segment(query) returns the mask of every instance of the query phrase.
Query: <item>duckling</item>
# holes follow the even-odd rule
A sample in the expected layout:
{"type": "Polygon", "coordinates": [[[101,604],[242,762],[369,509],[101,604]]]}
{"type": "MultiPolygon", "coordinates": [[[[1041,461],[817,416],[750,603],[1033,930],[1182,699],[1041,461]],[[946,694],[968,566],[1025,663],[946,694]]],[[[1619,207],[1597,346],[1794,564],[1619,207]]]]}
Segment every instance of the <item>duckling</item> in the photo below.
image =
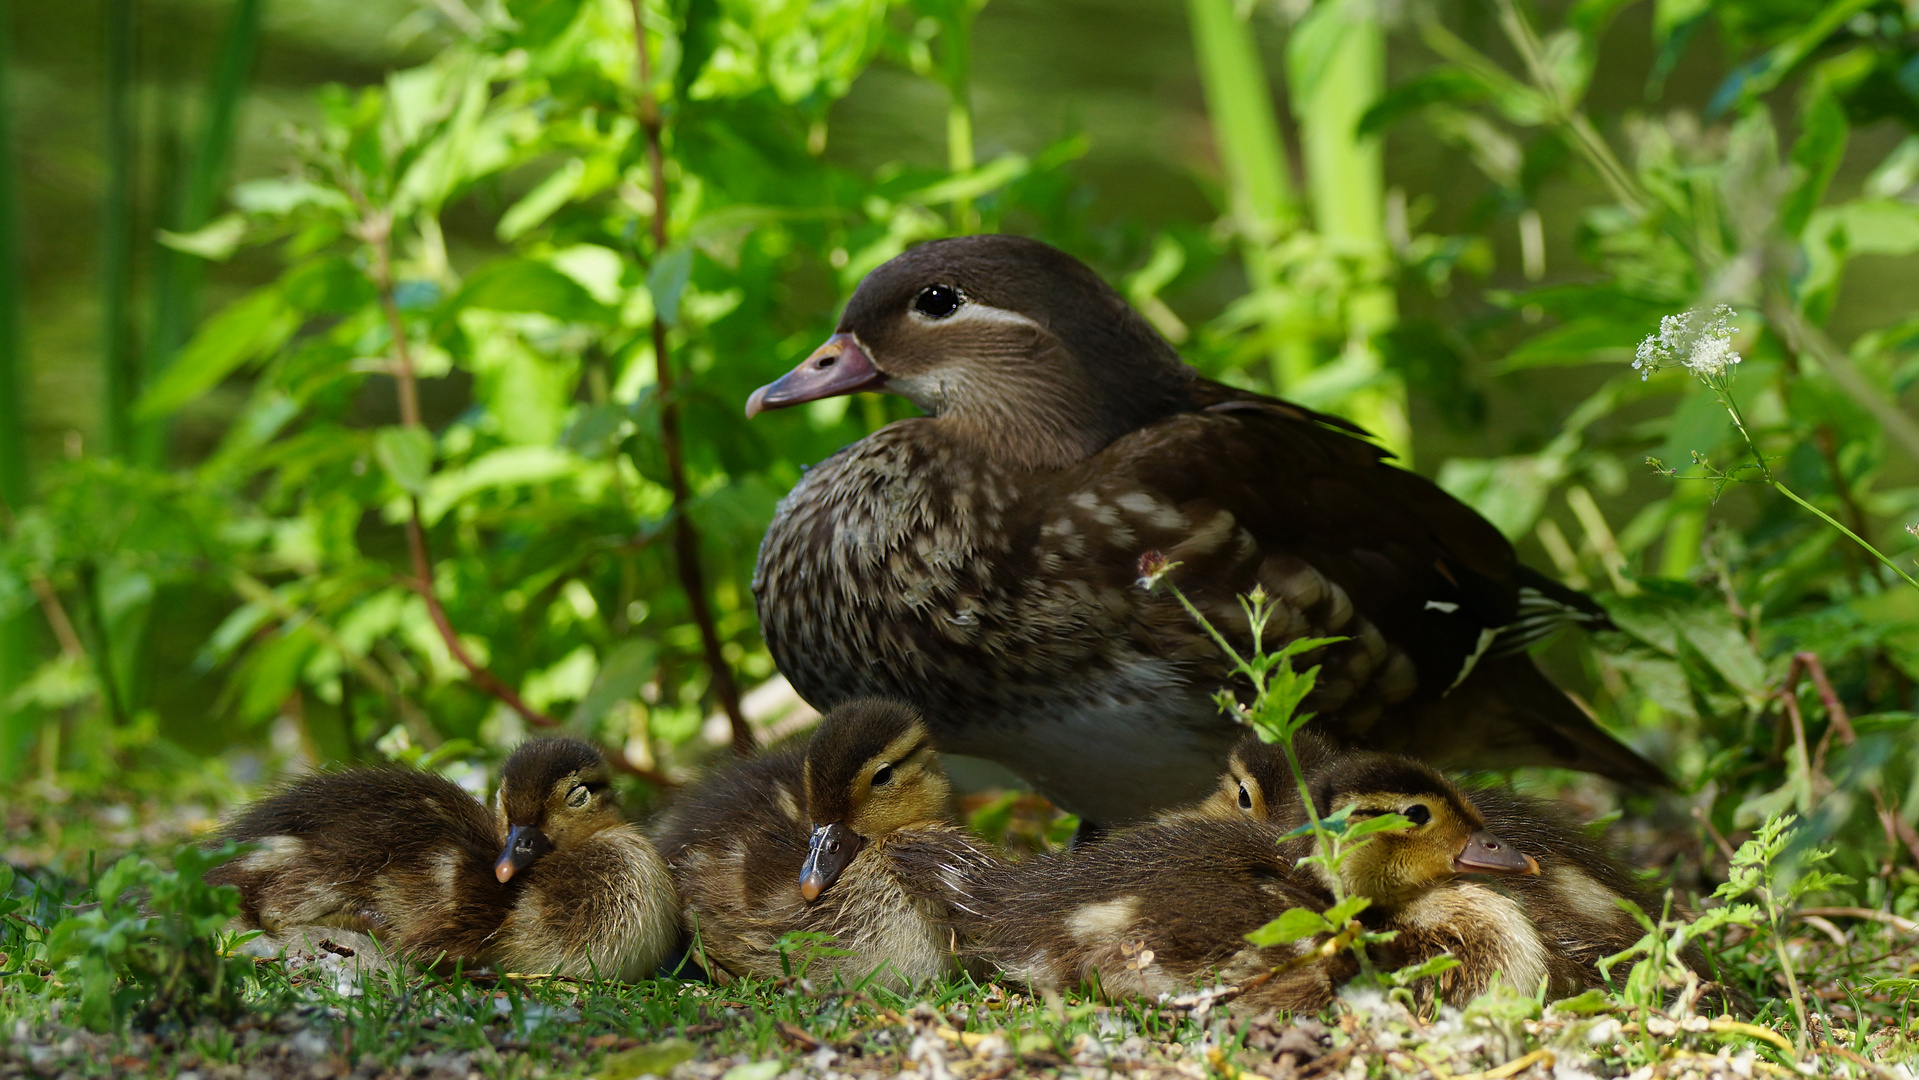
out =
{"type": "MultiPolygon", "coordinates": [[[[1546,944],[1550,995],[1557,997],[1604,985],[1597,962],[1631,947],[1644,934],[1640,925],[1617,904],[1625,899],[1656,916],[1663,902],[1602,839],[1594,837],[1544,802],[1501,787],[1481,787],[1465,793],[1492,831],[1538,868],[1538,873],[1501,879],[1546,944]]],[[[1249,733],[1232,751],[1229,766],[1213,796],[1182,813],[1215,818],[1239,817],[1293,825],[1303,819],[1297,781],[1280,748],[1249,733]]],[[[1317,737],[1301,735],[1294,746],[1310,787],[1325,781],[1343,758],[1317,737]]],[[[1690,967],[1710,979],[1705,956],[1693,945],[1682,958],[1690,967]]]]}
{"type": "Polygon", "coordinates": [[[597,748],[574,739],[542,738],[523,742],[504,764],[496,811],[505,831],[492,868],[497,884],[507,887],[511,902],[487,954],[505,970],[634,981],[650,977],[679,941],[679,903],[668,866],[647,837],[621,814],[605,758],[597,748]]]}
{"type": "Polygon", "coordinates": [[[850,984],[874,974],[888,985],[907,987],[956,970],[952,931],[934,917],[933,905],[906,894],[887,855],[900,840],[911,837],[963,858],[984,858],[951,822],[947,809],[950,789],[924,721],[914,709],[888,701],[868,699],[845,703],[825,715],[808,742],[773,750],[721,772],[682,796],[653,830],[685,903],[684,918],[702,966],[723,982],[742,976],[781,977],[799,957],[781,955],[781,938],[794,931],[831,934],[838,949],[816,951],[806,972],[814,978],[834,973],[850,984]]]}
{"type": "Polygon", "coordinates": [[[495,813],[438,774],[391,767],[364,768],[310,775],[247,807],[222,828],[222,839],[256,844],[259,848],[209,873],[209,881],[240,887],[242,925],[280,935],[305,927],[328,927],[371,934],[402,954],[523,971],[630,980],[649,976],[677,940],[677,906],[666,865],[642,834],[620,817],[611,792],[605,760],[593,746],[571,739],[533,739],[521,745],[506,761],[495,813]]]}
{"type": "MultiPolygon", "coordinates": [[[[960,933],[1003,971],[1040,989],[1063,989],[1096,977],[1107,994],[1151,995],[1190,986],[1204,976],[1237,983],[1283,967],[1280,976],[1258,983],[1244,1002],[1295,1010],[1321,1007],[1357,965],[1346,952],[1303,966],[1305,943],[1258,948],[1243,936],[1295,906],[1323,912],[1331,903],[1330,878],[1320,867],[1298,864],[1315,842],[1268,822],[1240,815],[1186,813],[1120,832],[1084,847],[1019,863],[991,860],[963,863],[906,847],[899,852],[917,892],[946,900],[960,933]]],[[[1438,992],[1461,1003],[1486,987],[1497,974],[1529,989],[1545,977],[1545,948],[1514,902],[1490,888],[1454,880],[1459,873],[1530,874],[1537,867],[1488,831],[1473,805],[1439,774],[1416,762],[1383,754],[1325,761],[1313,796],[1323,815],[1345,810],[1354,818],[1398,812],[1414,824],[1405,830],[1374,835],[1339,866],[1343,892],[1370,897],[1374,905],[1362,918],[1373,928],[1399,931],[1385,953],[1398,967],[1450,950],[1465,963],[1444,975],[1438,992]]]]}
{"type": "Polygon", "coordinates": [[[940,905],[970,951],[998,970],[1042,993],[1095,984],[1107,997],[1148,997],[1191,990],[1201,979],[1244,985],[1284,966],[1241,1000],[1247,1004],[1309,1012],[1330,1003],[1340,982],[1357,972],[1356,962],[1344,951],[1322,962],[1308,962],[1309,941],[1257,947],[1243,937],[1295,906],[1323,912],[1331,900],[1281,849],[1281,831],[1254,822],[1190,818],[1149,823],[1107,834],[1097,842],[1014,862],[973,849],[955,851],[909,839],[893,845],[894,862],[912,892],[940,905]]]}

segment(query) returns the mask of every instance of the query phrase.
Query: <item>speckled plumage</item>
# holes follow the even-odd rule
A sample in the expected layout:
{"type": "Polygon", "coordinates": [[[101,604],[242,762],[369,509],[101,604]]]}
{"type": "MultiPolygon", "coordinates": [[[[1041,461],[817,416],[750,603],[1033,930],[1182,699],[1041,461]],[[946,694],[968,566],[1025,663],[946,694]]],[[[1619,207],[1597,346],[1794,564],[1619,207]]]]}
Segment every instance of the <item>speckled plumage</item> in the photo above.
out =
{"type": "Polygon", "coordinates": [[[907,895],[893,871],[889,851],[908,840],[942,849],[971,849],[970,841],[945,818],[946,785],[919,718],[911,709],[880,702],[851,702],[829,712],[806,742],[769,750],[756,758],[733,765],[679,795],[652,828],[683,899],[685,928],[703,965],[722,981],[746,975],[775,978],[804,967],[809,977],[823,984],[835,977],[850,985],[876,973],[885,985],[903,987],[946,976],[957,969],[953,932],[929,902],[907,895]],[[811,833],[828,822],[853,823],[866,830],[864,846],[817,900],[808,903],[798,887],[811,833]],[[909,757],[917,770],[899,778],[900,806],[877,814],[870,785],[878,764],[904,768],[909,757]],[[795,931],[830,934],[848,957],[814,956],[802,947],[784,962],[777,946],[783,935],[795,931]]]}
{"type": "Polygon", "coordinates": [[[209,880],[241,888],[243,925],[279,934],[318,925],[371,934],[398,952],[429,962],[484,964],[514,971],[633,980],[650,976],[678,939],[678,906],[664,861],[640,832],[619,817],[606,784],[606,765],[598,750],[574,740],[538,739],[522,744],[504,765],[498,810],[492,811],[438,774],[391,767],[322,772],[303,777],[240,811],[222,828],[222,837],[260,846],[210,873],[209,880]],[[509,825],[537,831],[542,851],[504,882],[498,877],[509,825]]]}
{"type": "Polygon", "coordinates": [[[755,586],[765,637],[783,673],[819,708],[864,695],[890,696],[920,706],[943,749],[998,760],[1061,805],[1104,823],[1129,821],[1194,797],[1216,776],[1237,733],[1210,699],[1228,677],[1223,657],[1167,592],[1138,587],[1138,557],[1155,550],[1182,564],[1170,577],[1240,645],[1249,635],[1235,596],[1261,585],[1276,603],[1269,644],[1311,635],[1348,638],[1305,659],[1323,667],[1310,707],[1338,742],[1478,765],[1555,764],[1653,783],[1659,772],[1605,734],[1542,676],[1522,649],[1558,615],[1603,621],[1591,603],[1523,568],[1495,527],[1428,481],[1395,466],[1343,421],[1202,379],[1086,267],[1043,245],[1008,237],[975,237],[925,244],[875,271],[853,297],[833,343],[754,401],[755,408],[881,385],[916,400],[930,416],[893,423],[809,470],[782,503],[762,545],[755,586]],[[954,286],[967,302],[940,320],[914,313],[917,292],[934,281],[954,286]],[[863,363],[875,373],[855,383],[841,377],[863,363]]]}
{"type": "MultiPolygon", "coordinates": [[[[956,851],[904,841],[892,853],[917,893],[945,902],[969,947],[1000,971],[1041,991],[1071,990],[1093,981],[1111,998],[1187,992],[1206,982],[1240,983],[1301,956],[1310,942],[1256,947],[1242,937],[1294,906],[1324,911],[1329,899],[1280,849],[1278,832],[1249,821],[1187,820],[1140,825],[1072,850],[1012,863],[973,849],[956,851]]],[[[1244,1004],[1310,1011],[1329,1004],[1339,982],[1357,972],[1349,955],[1307,963],[1261,985],[1244,1004]]]]}

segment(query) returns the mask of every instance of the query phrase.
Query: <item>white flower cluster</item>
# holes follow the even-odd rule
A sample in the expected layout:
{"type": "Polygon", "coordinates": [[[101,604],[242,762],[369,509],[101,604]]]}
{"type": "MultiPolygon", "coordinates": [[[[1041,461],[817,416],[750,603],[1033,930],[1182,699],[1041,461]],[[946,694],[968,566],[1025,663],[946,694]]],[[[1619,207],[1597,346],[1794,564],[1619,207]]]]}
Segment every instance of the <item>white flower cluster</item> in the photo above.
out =
{"type": "Polygon", "coordinates": [[[1642,379],[1665,367],[1683,366],[1702,378],[1718,377],[1742,359],[1731,343],[1735,331],[1731,323],[1734,311],[1722,303],[1708,312],[1688,311],[1662,318],[1659,331],[1643,340],[1637,349],[1633,367],[1642,372],[1642,379]]]}

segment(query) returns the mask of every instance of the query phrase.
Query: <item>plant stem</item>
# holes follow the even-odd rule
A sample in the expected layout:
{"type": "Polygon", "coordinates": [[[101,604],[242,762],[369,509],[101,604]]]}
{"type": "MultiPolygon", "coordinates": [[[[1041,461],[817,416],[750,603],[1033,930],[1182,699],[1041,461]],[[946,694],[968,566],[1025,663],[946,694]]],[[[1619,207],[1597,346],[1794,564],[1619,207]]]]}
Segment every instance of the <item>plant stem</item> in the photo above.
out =
{"type": "MultiPolygon", "coordinates": [[[[755,737],[743,714],[739,696],[708,602],[699,555],[700,541],[688,510],[691,499],[685,473],[674,372],[671,361],[666,323],[656,308],[651,331],[661,412],[661,434],[674,510],[675,558],[682,587],[699,632],[712,685],[730,725],[734,752],[749,757],[757,747],[755,737]]],[[[663,256],[668,248],[669,196],[664,164],[662,114],[653,89],[643,0],[631,0],[639,87],[638,118],[643,135],[654,202],[651,224],[655,260],[663,256]]]]}
{"type": "MultiPolygon", "coordinates": [[[[10,79],[12,69],[11,0],[0,0],[0,508],[26,505],[31,493],[28,469],[25,396],[28,367],[22,323],[20,257],[16,193],[16,158],[13,147],[10,79]]],[[[22,611],[0,619],[0,783],[14,779],[20,772],[29,735],[39,726],[38,710],[7,708],[4,704],[31,675],[36,663],[30,612],[22,611]]]]}
{"type": "MultiPolygon", "coordinates": [[[[436,629],[453,658],[465,668],[474,685],[511,708],[528,723],[543,728],[559,727],[559,721],[530,706],[510,685],[471,656],[462,643],[435,591],[432,563],[418,497],[410,496],[406,533],[414,579],[411,586],[422,599],[436,629]]],[[[392,366],[401,421],[404,426],[424,429],[418,400],[417,375],[402,314],[398,307],[391,258],[391,214],[385,210],[373,211],[362,201],[363,218],[357,233],[372,251],[369,274],[375,285],[393,344],[392,366]]],[[[615,767],[661,786],[674,786],[665,775],[635,767],[622,753],[607,755],[615,767]]],[[[423,743],[438,735],[429,725],[422,725],[423,743]]]]}
{"type": "MultiPolygon", "coordinates": [[[[170,208],[168,228],[176,232],[189,233],[208,224],[224,190],[245,92],[257,49],[264,0],[236,0],[206,92],[203,124],[192,148],[185,185],[178,190],[178,203],[170,208]]],[[[203,266],[199,258],[158,245],[154,246],[151,328],[146,352],[144,378],[151,380],[167,367],[199,314],[203,266]]],[[[155,420],[138,433],[138,458],[145,464],[158,464],[164,456],[166,427],[164,420],[155,420]]]]}
{"type": "Polygon", "coordinates": [[[1919,581],[1862,537],[1830,515],[1793,492],[1776,478],[1759,449],[1730,390],[1730,384],[1722,377],[1707,380],[1707,385],[1713,388],[1733,419],[1736,427],[1749,449],[1764,480],[1777,491],[1807,510],[1870,553],[1915,589],[1919,589],[1919,581]]]}
{"type": "MultiPolygon", "coordinates": [[[[971,172],[976,165],[973,116],[970,91],[970,40],[975,10],[974,0],[954,0],[949,7],[950,15],[942,29],[942,79],[948,92],[947,127],[949,171],[956,175],[971,172]]],[[[977,232],[980,226],[979,215],[971,197],[954,199],[952,206],[952,222],[955,232],[965,234],[977,232]]]]}
{"type": "Polygon", "coordinates": [[[129,456],[133,448],[132,405],[141,390],[137,364],[129,335],[129,308],[132,283],[134,140],[131,99],[136,53],[136,10],[132,0],[107,0],[102,10],[106,77],[104,111],[106,184],[101,207],[101,279],[100,352],[104,378],[102,422],[103,445],[114,455],[129,456]]]}

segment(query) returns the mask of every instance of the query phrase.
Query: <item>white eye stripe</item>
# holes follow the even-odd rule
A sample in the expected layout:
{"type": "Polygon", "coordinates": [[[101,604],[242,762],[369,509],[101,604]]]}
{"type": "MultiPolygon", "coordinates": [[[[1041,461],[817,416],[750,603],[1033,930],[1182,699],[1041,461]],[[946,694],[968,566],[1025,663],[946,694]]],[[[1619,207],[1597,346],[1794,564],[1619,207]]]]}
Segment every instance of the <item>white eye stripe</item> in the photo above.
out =
{"type": "Polygon", "coordinates": [[[909,316],[921,324],[939,324],[945,326],[957,326],[977,323],[986,326],[996,326],[1018,327],[1036,331],[1043,329],[1039,323],[1027,316],[1011,310],[998,308],[969,299],[951,314],[940,318],[931,317],[909,307],[909,316]]]}

